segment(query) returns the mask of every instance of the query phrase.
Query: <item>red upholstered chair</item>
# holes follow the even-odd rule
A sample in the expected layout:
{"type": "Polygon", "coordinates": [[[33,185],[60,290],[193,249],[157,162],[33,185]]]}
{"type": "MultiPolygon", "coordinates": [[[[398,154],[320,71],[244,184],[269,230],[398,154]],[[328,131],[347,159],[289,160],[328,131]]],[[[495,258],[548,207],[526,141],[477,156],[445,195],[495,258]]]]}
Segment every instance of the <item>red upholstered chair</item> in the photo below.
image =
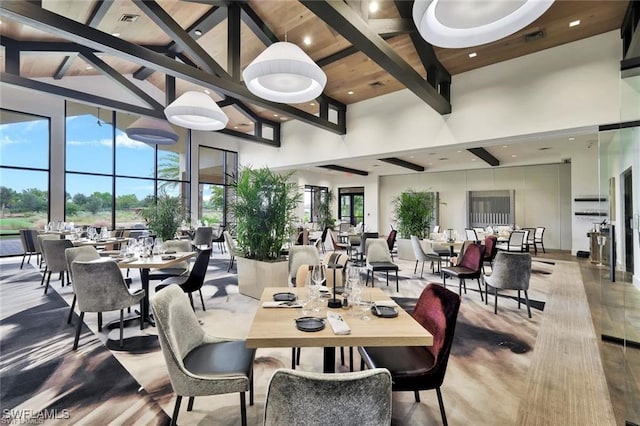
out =
{"type": "Polygon", "coordinates": [[[484,256],[482,269],[484,274],[484,268],[485,264],[492,266],[495,257],[498,251],[497,246],[497,237],[492,235],[485,237],[484,245],[485,249],[484,250],[484,256]]]}
{"type": "Polygon", "coordinates": [[[483,291],[480,283],[480,279],[484,257],[484,246],[476,244],[469,244],[465,251],[460,262],[455,266],[444,268],[442,268],[443,279],[443,283],[446,287],[446,277],[455,277],[459,278],[459,293],[461,294],[463,286],[466,295],[466,286],[465,279],[476,279],[480,290],[481,300],[484,300],[483,291]]]}
{"type": "Polygon", "coordinates": [[[395,244],[397,237],[397,230],[393,229],[392,229],[389,234],[387,238],[387,243],[392,260],[393,260],[393,255],[398,253],[395,251],[394,250],[395,244]]]}
{"type": "Polygon", "coordinates": [[[390,371],[392,378],[392,391],[414,391],[416,402],[420,402],[419,390],[436,389],[443,424],[447,425],[446,416],[441,392],[441,388],[445,375],[454,335],[460,303],[460,297],[444,287],[434,284],[429,284],[423,291],[411,315],[427,330],[433,335],[433,345],[426,347],[422,346],[392,347],[360,347],[359,351],[362,358],[362,368],[365,364],[370,368],[385,368],[390,371]]]}

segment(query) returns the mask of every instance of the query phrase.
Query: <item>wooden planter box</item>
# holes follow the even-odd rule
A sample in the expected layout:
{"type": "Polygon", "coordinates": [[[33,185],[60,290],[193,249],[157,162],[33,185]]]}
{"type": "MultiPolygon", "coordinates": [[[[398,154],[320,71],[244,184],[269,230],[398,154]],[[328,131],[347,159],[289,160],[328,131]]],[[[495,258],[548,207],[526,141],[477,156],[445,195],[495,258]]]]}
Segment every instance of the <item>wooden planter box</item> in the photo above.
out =
{"type": "Polygon", "coordinates": [[[259,300],[265,287],[288,287],[288,263],[286,260],[269,262],[258,261],[241,257],[237,257],[238,284],[240,293],[259,300]]]}

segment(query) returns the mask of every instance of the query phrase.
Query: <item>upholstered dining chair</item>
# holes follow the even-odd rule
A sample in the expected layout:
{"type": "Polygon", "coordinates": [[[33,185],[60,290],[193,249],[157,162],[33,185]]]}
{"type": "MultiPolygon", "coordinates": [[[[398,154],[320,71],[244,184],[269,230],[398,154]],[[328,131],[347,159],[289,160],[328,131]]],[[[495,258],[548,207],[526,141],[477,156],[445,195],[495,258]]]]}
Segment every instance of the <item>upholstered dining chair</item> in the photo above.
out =
{"type": "Polygon", "coordinates": [[[498,250],[506,251],[521,252],[525,251],[526,243],[526,232],[519,230],[515,230],[510,233],[510,235],[507,243],[498,243],[497,246],[498,250]]]}
{"type": "Polygon", "coordinates": [[[62,287],[65,285],[65,273],[68,281],[68,270],[65,255],[65,249],[73,247],[73,243],[69,240],[63,239],[45,239],[41,241],[46,265],[45,271],[42,279],[45,280],[45,274],[46,276],[46,284],[44,290],[44,295],[48,291],[51,275],[54,272],[61,274],[62,287]]]}
{"type": "Polygon", "coordinates": [[[532,266],[531,254],[527,253],[499,252],[495,257],[491,275],[483,275],[483,280],[485,287],[485,304],[488,304],[488,287],[493,288],[494,294],[494,314],[497,314],[497,304],[498,290],[517,290],[518,306],[520,310],[521,300],[521,291],[524,291],[526,305],[529,319],[531,317],[531,313],[528,295],[532,266]]]}
{"type": "Polygon", "coordinates": [[[216,243],[222,254],[226,253],[225,252],[224,235],[225,228],[224,225],[219,225],[217,233],[214,236],[213,234],[212,243],[216,243]]]}
{"type": "Polygon", "coordinates": [[[537,227],[535,228],[534,239],[534,250],[536,255],[538,250],[537,246],[540,245],[543,251],[543,253],[547,253],[546,252],[543,242],[545,227],[537,227]]]}
{"type": "Polygon", "coordinates": [[[429,283],[421,294],[411,315],[419,323],[433,335],[433,345],[425,347],[421,346],[391,347],[360,347],[359,351],[362,359],[361,366],[366,365],[370,368],[387,368],[392,375],[392,391],[414,391],[415,402],[420,402],[419,390],[426,390],[435,389],[437,396],[443,424],[447,425],[445,409],[441,392],[455,331],[460,303],[460,297],[451,291],[439,285],[429,283]]]}
{"type": "Polygon", "coordinates": [[[392,387],[391,376],[388,370],[381,368],[349,373],[324,373],[297,371],[286,369],[279,369],[274,372],[268,384],[264,413],[264,426],[301,425],[372,425],[386,426],[391,424],[392,387]]]}
{"type": "Polygon", "coordinates": [[[20,268],[21,269],[23,268],[24,262],[27,255],[29,256],[27,262],[29,263],[32,255],[36,254],[36,258],[38,261],[40,252],[37,248],[36,244],[37,238],[37,231],[28,229],[23,229],[19,231],[20,233],[20,239],[22,244],[23,252],[23,256],[20,268]]]}
{"type": "Polygon", "coordinates": [[[333,288],[335,284],[339,287],[345,286],[344,285],[348,260],[348,255],[338,252],[325,253],[325,255],[321,263],[327,266],[326,273],[326,287],[333,288]],[[335,283],[334,280],[334,271],[330,265],[340,265],[335,270],[335,283]]]}
{"type": "Polygon", "coordinates": [[[443,280],[443,285],[446,286],[446,277],[455,277],[459,279],[459,294],[461,294],[463,286],[466,295],[466,279],[476,279],[480,290],[481,299],[484,300],[483,292],[480,281],[484,256],[484,247],[478,244],[472,243],[467,246],[461,259],[457,265],[448,267],[442,268],[443,280]]]}
{"type": "Polygon", "coordinates": [[[356,251],[357,261],[361,263],[365,261],[368,246],[366,241],[380,238],[378,232],[363,232],[360,238],[360,244],[356,247],[356,251]]]}
{"type": "Polygon", "coordinates": [[[397,230],[393,229],[392,228],[387,237],[387,243],[389,251],[391,255],[391,259],[393,260],[393,258],[394,254],[398,254],[395,248],[395,245],[397,237],[397,230]]]}
{"type": "Polygon", "coordinates": [[[420,240],[414,235],[410,235],[414,255],[416,258],[416,263],[414,269],[414,274],[416,274],[417,270],[418,263],[422,261],[422,265],[420,278],[423,279],[424,265],[425,262],[430,261],[431,263],[431,270],[434,274],[434,261],[438,266],[438,274],[441,269],[441,261],[442,259],[439,254],[432,249],[428,252],[425,251],[420,243],[420,240]]]}
{"type": "Polygon", "coordinates": [[[488,265],[491,266],[495,257],[498,251],[497,244],[497,237],[493,235],[485,236],[484,245],[485,249],[484,250],[484,255],[482,268],[484,274],[484,266],[488,265]]]}
{"type": "Polygon", "coordinates": [[[188,276],[178,276],[170,277],[162,281],[155,287],[155,291],[158,292],[166,287],[174,285],[180,287],[186,294],[187,292],[193,310],[195,310],[192,293],[198,290],[203,310],[206,311],[203,297],[201,289],[204,283],[211,253],[211,248],[208,248],[199,252],[192,268],[188,276]]]}
{"type": "Polygon", "coordinates": [[[396,277],[396,292],[399,292],[399,285],[398,272],[399,268],[397,264],[393,263],[386,241],[376,238],[367,239],[366,252],[366,265],[367,273],[365,285],[368,285],[369,276],[371,273],[372,281],[372,287],[374,286],[375,278],[374,274],[381,271],[386,273],[386,284],[389,285],[389,272],[394,270],[396,277]]]}
{"type": "MultiPolygon", "coordinates": [[[[71,266],[74,260],[83,261],[92,261],[102,259],[99,253],[94,246],[81,246],[79,247],[67,248],[65,251],[65,259],[67,264],[67,268],[70,274],[70,280],[73,287],[73,270],[71,266]]],[[[77,297],[74,289],[74,296],[70,308],[67,321],[68,325],[70,323],[75,306],[77,297]]],[[[101,331],[102,322],[100,313],[98,313],[98,330],[101,331]]]]}
{"type": "MultiPolygon", "coordinates": [[[[73,286],[77,301],[80,317],[76,329],[76,333],[72,350],[77,350],[80,333],[85,312],[97,312],[97,313],[120,310],[120,347],[123,347],[123,321],[124,309],[137,303],[141,304],[140,308],[142,312],[142,303],[146,292],[142,289],[132,292],[128,289],[121,272],[116,263],[110,259],[100,259],[85,261],[74,260],[71,265],[73,280],[73,286]]],[[[141,317],[139,326],[143,327],[143,318],[141,317]]]]}
{"type": "Polygon", "coordinates": [[[466,228],[465,231],[465,240],[470,241],[476,242],[478,241],[478,237],[476,232],[475,230],[470,228],[466,228]]]}
{"type": "Polygon", "coordinates": [[[194,237],[191,244],[195,247],[202,246],[210,247],[212,245],[213,235],[213,228],[204,226],[205,227],[198,227],[195,232],[194,237]]]}
{"type": "Polygon", "coordinates": [[[241,423],[246,426],[246,412],[245,391],[250,391],[250,405],[253,405],[253,362],[255,355],[255,349],[247,349],[244,340],[237,340],[215,337],[206,333],[199,324],[198,319],[190,306],[187,296],[176,286],[170,286],[152,296],[150,301],[157,327],[159,341],[168,370],[171,385],[176,395],[176,400],[171,421],[172,425],[176,425],[183,396],[189,397],[187,411],[192,411],[195,396],[215,395],[240,392],[241,423]]]}
{"type": "MultiPolygon", "coordinates": [[[[184,261],[167,268],[152,269],[149,273],[149,280],[164,280],[173,277],[186,276],[190,270],[190,265],[189,261],[184,261]]],[[[192,246],[189,240],[168,240],[163,243],[166,252],[188,252],[192,250],[192,246]]]]}
{"type": "Polygon", "coordinates": [[[224,242],[226,249],[230,256],[227,272],[230,272],[233,266],[236,257],[240,254],[235,241],[228,230],[223,231],[224,242]]]}
{"type": "Polygon", "coordinates": [[[320,259],[319,254],[315,246],[303,245],[295,245],[290,248],[288,262],[288,269],[289,281],[295,286],[297,285],[296,278],[298,270],[301,265],[315,265],[320,264],[320,259]]]}
{"type": "MultiPolygon", "coordinates": [[[[42,266],[43,262],[45,265],[45,272],[46,270],[46,260],[44,254],[44,252],[42,246],[42,241],[47,240],[58,240],[61,238],[57,235],[51,234],[40,234],[36,235],[36,246],[37,250],[41,253],[40,269],[42,266]]],[[[44,283],[44,276],[42,282],[41,280],[41,285],[45,284],[44,283]]]]}

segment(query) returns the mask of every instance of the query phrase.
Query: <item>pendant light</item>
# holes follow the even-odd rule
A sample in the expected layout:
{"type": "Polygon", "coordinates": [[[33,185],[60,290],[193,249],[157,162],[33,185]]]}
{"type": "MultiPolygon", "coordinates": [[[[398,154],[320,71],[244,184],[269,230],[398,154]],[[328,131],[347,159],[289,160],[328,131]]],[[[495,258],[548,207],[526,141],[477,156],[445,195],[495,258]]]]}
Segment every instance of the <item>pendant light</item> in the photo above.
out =
{"type": "Polygon", "coordinates": [[[179,136],[173,129],[169,123],[165,120],[156,119],[147,117],[141,117],[129,126],[125,131],[128,137],[133,140],[150,144],[165,145],[175,144],[178,140],[179,136]]]}
{"type": "Polygon", "coordinates": [[[204,93],[195,91],[187,91],[170,104],[165,109],[165,114],[169,122],[189,129],[206,131],[219,130],[225,128],[228,122],[228,117],[210,97],[204,93]]]}
{"type": "Polygon", "coordinates": [[[475,46],[495,41],[517,32],[537,19],[553,4],[553,0],[484,0],[480,2],[476,0],[415,0],[413,7],[413,20],[419,32],[424,39],[433,45],[445,48],[461,48],[475,46]]]}

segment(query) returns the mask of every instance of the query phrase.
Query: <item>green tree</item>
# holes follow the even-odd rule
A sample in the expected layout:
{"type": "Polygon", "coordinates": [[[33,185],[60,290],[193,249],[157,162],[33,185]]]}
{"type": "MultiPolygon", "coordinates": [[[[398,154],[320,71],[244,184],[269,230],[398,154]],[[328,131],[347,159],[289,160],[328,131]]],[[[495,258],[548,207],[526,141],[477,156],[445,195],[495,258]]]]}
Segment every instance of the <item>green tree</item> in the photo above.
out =
{"type": "Polygon", "coordinates": [[[4,186],[0,186],[0,206],[4,215],[4,208],[13,208],[15,204],[17,196],[17,192],[12,189],[4,186]]]}
{"type": "Polygon", "coordinates": [[[81,193],[77,193],[79,194],[75,194],[72,199],[75,204],[81,207],[85,205],[86,204],[88,199],[87,196],[81,193]]]}
{"type": "Polygon", "coordinates": [[[125,195],[121,195],[116,198],[116,205],[118,209],[130,209],[139,205],[139,200],[135,194],[127,194],[125,195]]]}
{"type": "Polygon", "coordinates": [[[29,189],[23,190],[21,194],[19,194],[19,199],[18,204],[21,211],[33,212],[37,212],[46,211],[48,204],[48,200],[47,193],[43,191],[36,188],[31,188],[29,189]]]}
{"type": "Polygon", "coordinates": [[[68,201],[66,205],[65,212],[67,216],[68,217],[77,215],[80,210],[80,207],[76,204],[71,201],[68,201]]]}
{"type": "Polygon", "coordinates": [[[103,201],[98,197],[93,196],[95,195],[91,195],[87,200],[85,204],[84,208],[89,211],[94,215],[103,208],[103,201]]]}
{"type": "Polygon", "coordinates": [[[173,182],[169,181],[161,182],[158,188],[162,190],[175,188],[180,182],[174,182],[181,179],[180,158],[179,154],[174,152],[168,152],[163,158],[161,162],[158,165],[157,169],[158,179],[173,180],[173,182]]]}
{"type": "Polygon", "coordinates": [[[212,210],[219,211],[223,210],[224,202],[224,188],[221,186],[215,186],[213,185],[210,187],[211,191],[211,197],[206,204],[207,208],[212,210]]]}

